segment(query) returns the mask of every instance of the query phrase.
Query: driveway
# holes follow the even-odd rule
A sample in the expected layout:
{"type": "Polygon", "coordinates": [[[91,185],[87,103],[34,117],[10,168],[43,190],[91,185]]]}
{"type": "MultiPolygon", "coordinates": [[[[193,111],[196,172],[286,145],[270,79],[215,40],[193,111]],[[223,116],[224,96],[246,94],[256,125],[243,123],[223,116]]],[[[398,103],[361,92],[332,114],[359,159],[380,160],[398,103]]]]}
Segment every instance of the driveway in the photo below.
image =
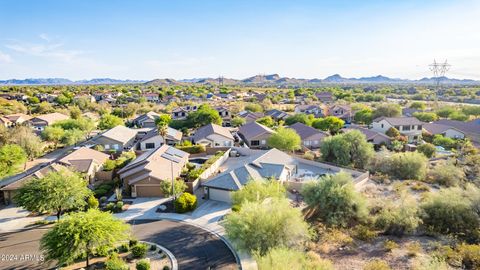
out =
{"type": "MultiPolygon", "coordinates": [[[[228,247],[219,237],[209,232],[198,227],[181,222],[165,220],[136,220],[131,222],[133,233],[138,239],[156,243],[163,246],[172,252],[177,260],[179,269],[238,269],[235,257],[228,247]]],[[[55,266],[51,263],[44,264],[40,261],[42,258],[39,249],[39,240],[46,231],[45,227],[42,228],[26,230],[14,233],[0,233],[0,269],[33,269],[31,270],[49,269],[55,266]],[[2,259],[2,255],[9,255],[7,259],[2,259]]]]}
{"type": "Polygon", "coordinates": [[[41,220],[45,217],[27,217],[31,213],[19,207],[11,206],[7,206],[0,209],[0,233],[7,232],[16,231],[24,228],[29,225],[38,220],[41,220]]]}

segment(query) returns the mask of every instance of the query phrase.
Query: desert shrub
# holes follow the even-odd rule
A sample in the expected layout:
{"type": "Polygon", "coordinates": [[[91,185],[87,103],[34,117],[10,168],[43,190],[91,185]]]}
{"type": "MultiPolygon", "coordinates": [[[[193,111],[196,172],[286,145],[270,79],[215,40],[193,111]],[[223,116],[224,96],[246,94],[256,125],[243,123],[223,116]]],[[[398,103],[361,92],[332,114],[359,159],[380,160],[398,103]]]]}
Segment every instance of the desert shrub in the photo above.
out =
{"type": "Polygon", "coordinates": [[[447,186],[447,187],[458,186],[463,179],[465,178],[465,174],[462,168],[455,166],[453,163],[449,162],[448,163],[436,166],[429,172],[428,177],[431,182],[436,183],[440,185],[447,186]]]}
{"type": "MultiPolygon", "coordinates": [[[[440,191],[434,194],[429,194],[424,203],[422,203],[421,208],[423,212],[422,220],[428,231],[443,234],[453,234],[471,240],[478,240],[478,229],[480,225],[479,217],[475,202],[478,200],[478,191],[475,187],[476,193],[473,191],[468,192],[460,188],[455,187],[453,188],[441,189],[440,191]]],[[[474,189],[474,186],[469,188],[474,189]]]]}
{"type": "Polygon", "coordinates": [[[129,266],[119,257],[117,253],[114,253],[110,255],[110,257],[106,260],[105,265],[105,269],[108,270],[129,270],[129,266]]]}
{"type": "Polygon", "coordinates": [[[315,156],[312,152],[306,152],[303,156],[304,159],[310,160],[314,160],[315,156]]]}
{"type": "Polygon", "coordinates": [[[139,260],[136,264],[136,270],[150,270],[150,261],[143,259],[141,260],[139,260]]]}
{"type": "Polygon", "coordinates": [[[400,136],[400,133],[396,128],[392,127],[388,129],[385,134],[390,137],[392,138],[396,138],[396,137],[400,136]]]}
{"type": "Polygon", "coordinates": [[[462,259],[462,264],[465,268],[466,269],[480,269],[480,245],[474,245],[460,244],[457,249],[462,259]]]}
{"type": "Polygon", "coordinates": [[[446,261],[440,258],[434,257],[430,257],[432,258],[420,258],[415,261],[413,265],[413,269],[416,270],[450,270],[451,268],[446,261]]]}
{"type": "Polygon", "coordinates": [[[146,257],[147,251],[147,245],[142,243],[138,243],[132,247],[131,248],[131,252],[134,258],[142,258],[146,257]]]}
{"type": "Polygon", "coordinates": [[[354,237],[360,240],[365,241],[370,241],[376,238],[378,234],[367,226],[363,225],[357,225],[354,230],[354,237]]]}
{"type": "Polygon", "coordinates": [[[98,208],[99,206],[99,201],[92,195],[88,197],[87,202],[87,206],[89,209],[94,208],[98,208]]]}
{"type": "Polygon", "coordinates": [[[317,226],[317,233],[320,237],[318,243],[325,248],[323,249],[326,250],[333,248],[331,247],[351,246],[354,242],[353,238],[348,233],[336,228],[328,228],[323,226],[319,226],[318,228],[317,226]]]}
{"type": "Polygon", "coordinates": [[[181,213],[192,211],[196,208],[197,204],[197,200],[196,196],[187,192],[186,192],[182,194],[174,201],[176,212],[181,213]]]}
{"type": "Polygon", "coordinates": [[[397,202],[385,202],[385,206],[380,212],[376,219],[375,224],[378,228],[384,229],[385,233],[393,235],[400,236],[407,234],[413,233],[421,222],[419,215],[419,209],[416,200],[405,192],[403,192],[397,202]]]}
{"type": "Polygon", "coordinates": [[[397,153],[393,154],[390,158],[390,162],[389,175],[390,175],[399,179],[408,179],[421,180],[425,177],[427,169],[427,159],[424,155],[417,152],[406,152],[404,153],[397,153]]]}
{"type": "Polygon", "coordinates": [[[114,212],[118,213],[122,211],[124,204],[122,201],[120,201],[115,204],[114,212]]]}
{"type": "Polygon", "coordinates": [[[133,246],[137,245],[138,241],[139,240],[134,239],[130,239],[129,242],[129,247],[133,247],[133,246]]]}
{"type": "Polygon", "coordinates": [[[113,160],[108,159],[108,160],[105,161],[103,165],[103,170],[106,171],[112,171],[116,166],[116,162],[113,160]]]}
{"type": "Polygon", "coordinates": [[[415,182],[411,185],[411,189],[415,191],[421,191],[421,192],[425,191],[429,191],[430,189],[430,187],[426,184],[422,182],[417,182],[419,181],[415,182]]]}
{"type": "Polygon", "coordinates": [[[170,270],[170,266],[166,265],[163,267],[163,270],[170,270]]]}
{"type": "Polygon", "coordinates": [[[252,180],[248,181],[246,185],[241,189],[232,193],[232,204],[235,205],[241,206],[241,204],[247,201],[254,202],[261,202],[268,198],[286,198],[286,190],[284,186],[277,180],[272,179],[270,180],[252,180]]]}
{"type": "Polygon", "coordinates": [[[297,269],[314,270],[312,269],[321,270],[333,270],[333,267],[330,261],[321,259],[319,256],[312,252],[306,253],[299,251],[286,248],[273,248],[268,253],[263,256],[256,256],[256,260],[258,265],[258,270],[286,270],[297,269]]]}
{"type": "Polygon", "coordinates": [[[363,270],[389,270],[391,269],[387,262],[383,260],[379,259],[374,259],[368,262],[367,262],[363,268],[363,270]]]}
{"type": "Polygon", "coordinates": [[[151,245],[150,247],[150,251],[156,251],[157,247],[156,245],[151,245]]]}
{"type": "Polygon", "coordinates": [[[388,252],[392,251],[392,250],[397,248],[400,246],[394,241],[390,240],[386,240],[383,245],[385,250],[388,252]]]}
{"type": "Polygon", "coordinates": [[[434,135],[432,143],[435,145],[444,147],[446,149],[451,149],[456,147],[456,140],[453,139],[448,137],[444,137],[443,135],[437,134],[438,135],[434,135]]]}
{"type": "Polygon", "coordinates": [[[109,190],[102,188],[98,188],[94,190],[94,193],[96,197],[102,197],[106,195],[109,191],[109,190]]]}
{"type": "Polygon", "coordinates": [[[115,206],[116,204],[112,202],[108,203],[106,206],[106,210],[108,211],[115,212],[115,206]]]}
{"type": "Polygon", "coordinates": [[[177,145],[176,148],[181,150],[190,154],[194,154],[201,153],[206,151],[206,149],[204,145],[199,145],[185,146],[181,146],[177,145]]]}
{"type": "Polygon", "coordinates": [[[126,243],[124,243],[118,247],[119,252],[123,253],[128,252],[130,248],[128,244],[126,243]]]}
{"type": "Polygon", "coordinates": [[[305,201],[308,205],[312,216],[320,219],[329,225],[338,226],[347,226],[349,223],[364,220],[367,214],[366,201],[362,194],[356,191],[351,176],[347,173],[341,172],[334,175],[327,175],[316,181],[305,184],[302,191],[305,201]]]}
{"type": "Polygon", "coordinates": [[[436,151],[436,149],[434,145],[429,143],[425,143],[425,144],[420,145],[417,147],[417,151],[423,154],[428,158],[432,158],[434,155],[436,151]]]}
{"type": "Polygon", "coordinates": [[[201,175],[203,171],[200,169],[194,169],[190,171],[189,171],[187,175],[187,178],[191,181],[193,181],[200,177],[200,175],[201,175]]]}
{"type": "Polygon", "coordinates": [[[240,211],[241,207],[241,206],[237,204],[233,204],[231,209],[232,209],[233,212],[237,212],[240,211]]]}
{"type": "Polygon", "coordinates": [[[420,252],[421,254],[422,248],[419,242],[415,241],[413,242],[409,242],[406,246],[407,251],[407,255],[412,257],[417,256],[420,252]]]}
{"type": "Polygon", "coordinates": [[[107,197],[106,196],[102,196],[101,198],[100,196],[100,201],[101,203],[105,203],[107,201],[107,197]]]}

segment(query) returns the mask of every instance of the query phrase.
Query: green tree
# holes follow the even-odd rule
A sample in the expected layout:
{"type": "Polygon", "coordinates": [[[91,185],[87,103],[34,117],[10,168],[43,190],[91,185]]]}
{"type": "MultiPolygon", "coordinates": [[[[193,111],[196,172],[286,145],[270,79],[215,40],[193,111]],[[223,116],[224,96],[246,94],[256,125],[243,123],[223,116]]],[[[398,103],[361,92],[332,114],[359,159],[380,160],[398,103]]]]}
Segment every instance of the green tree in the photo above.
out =
{"type": "Polygon", "coordinates": [[[256,260],[258,265],[258,269],[263,270],[290,270],[294,269],[311,270],[334,270],[333,266],[331,262],[327,260],[321,259],[316,253],[312,252],[304,253],[300,251],[295,250],[282,247],[271,249],[268,253],[263,256],[256,256],[256,260]]]}
{"type": "Polygon", "coordinates": [[[255,180],[251,179],[253,180],[248,181],[246,185],[241,189],[232,193],[232,204],[239,206],[248,201],[251,202],[262,202],[268,198],[286,198],[286,190],[284,186],[278,181],[274,179],[266,180],[255,180]]]}
{"type": "Polygon", "coordinates": [[[59,220],[63,212],[67,210],[83,208],[87,204],[86,199],[93,193],[87,186],[87,181],[81,178],[79,174],[71,172],[64,168],[63,170],[50,172],[44,178],[34,178],[26,182],[18,191],[15,200],[18,205],[29,211],[40,213],[47,212],[56,212],[57,219],[59,220]]]}
{"type": "Polygon", "coordinates": [[[432,143],[435,145],[440,146],[441,146],[447,149],[451,149],[456,147],[456,141],[453,139],[448,137],[444,137],[444,136],[440,134],[435,134],[437,135],[434,135],[432,143]]]}
{"type": "Polygon", "coordinates": [[[199,106],[198,110],[192,113],[188,114],[186,121],[190,127],[199,127],[213,123],[214,124],[221,125],[222,123],[222,119],[217,111],[207,104],[203,104],[199,106]]]}
{"type": "Polygon", "coordinates": [[[393,138],[398,138],[396,137],[400,136],[400,132],[394,127],[390,127],[386,132],[385,134],[390,137],[393,138]]]}
{"type": "Polygon", "coordinates": [[[420,102],[416,101],[418,102],[413,102],[410,104],[410,108],[421,110],[422,110],[422,111],[426,109],[426,104],[424,102],[420,102]]]}
{"type": "Polygon", "coordinates": [[[375,221],[376,226],[384,230],[387,234],[399,236],[403,236],[405,234],[409,234],[414,233],[417,227],[421,224],[421,220],[419,216],[420,213],[417,201],[412,196],[403,191],[400,197],[394,204],[391,200],[385,200],[383,204],[384,205],[375,221]]]}
{"type": "Polygon", "coordinates": [[[10,129],[7,135],[7,141],[12,144],[15,144],[21,147],[26,152],[28,160],[32,160],[42,155],[43,154],[45,145],[38,136],[34,134],[31,128],[27,126],[15,126],[14,128],[10,129]]]}
{"type": "Polygon", "coordinates": [[[276,148],[283,151],[293,151],[299,149],[301,146],[301,138],[294,130],[281,127],[277,130],[277,132],[273,134],[268,138],[267,142],[268,146],[272,148],[276,148]]]}
{"type": "Polygon", "coordinates": [[[40,114],[42,114],[51,113],[55,111],[55,110],[51,104],[47,102],[42,102],[37,106],[35,111],[40,114]]]}
{"type": "Polygon", "coordinates": [[[346,133],[325,138],[321,146],[322,159],[342,166],[352,166],[358,168],[363,168],[367,165],[374,154],[373,145],[368,143],[364,134],[357,130],[353,130],[346,133]]]}
{"type": "MultiPolygon", "coordinates": [[[[160,188],[164,196],[172,196],[172,187],[171,180],[160,181],[160,188]]],[[[183,180],[175,180],[174,183],[174,193],[175,197],[183,193],[187,188],[187,186],[183,180]]]]}
{"type": "Polygon", "coordinates": [[[244,110],[246,110],[252,112],[263,112],[263,107],[259,104],[253,103],[249,103],[245,105],[244,110]]]}
{"type": "Polygon", "coordinates": [[[457,186],[462,183],[465,178],[465,174],[462,167],[458,167],[452,162],[446,162],[446,163],[438,165],[429,171],[428,176],[429,180],[440,185],[446,186],[448,187],[457,186]]]}
{"type": "Polygon", "coordinates": [[[78,106],[71,106],[70,108],[69,106],[70,118],[74,119],[78,119],[82,117],[82,112],[78,106]]]}
{"type": "Polygon", "coordinates": [[[21,171],[22,165],[24,165],[27,159],[27,155],[23,149],[19,145],[7,144],[0,147],[0,179],[18,172],[21,171]]]}
{"type": "Polygon", "coordinates": [[[436,114],[440,117],[444,118],[448,118],[450,115],[451,114],[455,112],[457,110],[454,108],[449,106],[445,106],[436,111],[436,114]]]}
{"type": "Polygon", "coordinates": [[[345,123],[343,120],[337,117],[333,116],[328,116],[324,118],[318,118],[313,121],[312,126],[317,129],[328,131],[332,134],[336,134],[340,129],[344,127],[345,123]]]}
{"type": "Polygon", "coordinates": [[[260,118],[256,120],[256,122],[268,127],[272,127],[275,126],[275,122],[272,117],[268,116],[267,116],[260,118]]]}
{"type": "Polygon", "coordinates": [[[98,126],[99,129],[103,130],[110,129],[112,128],[120,125],[124,125],[124,123],[122,119],[114,115],[110,114],[104,114],[100,119],[98,126]]]}
{"type": "Polygon", "coordinates": [[[435,113],[431,112],[416,112],[412,115],[421,121],[426,122],[432,122],[438,120],[438,116],[435,113]]]}
{"type": "Polygon", "coordinates": [[[57,148],[58,143],[61,141],[65,133],[65,131],[60,127],[51,126],[47,126],[42,132],[41,135],[44,140],[54,143],[54,147],[57,148]]]}
{"type": "Polygon", "coordinates": [[[373,110],[370,108],[365,108],[360,110],[355,113],[354,118],[355,123],[362,124],[371,124],[372,120],[373,120],[372,115],[373,117],[373,110]]]}
{"type": "Polygon", "coordinates": [[[376,109],[373,114],[373,119],[383,116],[386,117],[397,117],[401,116],[401,107],[397,104],[389,103],[385,103],[387,104],[382,104],[376,108],[376,109]]]}
{"type": "Polygon", "coordinates": [[[96,209],[90,209],[86,212],[81,212],[69,214],[66,218],[60,221],[41,238],[41,250],[44,252],[46,260],[57,260],[59,266],[71,263],[78,257],[85,256],[87,269],[89,266],[89,260],[92,256],[95,250],[100,249],[106,250],[113,247],[121,241],[129,240],[130,234],[130,226],[107,212],[102,212],[96,209]]]}
{"type": "Polygon", "coordinates": [[[368,213],[365,199],[360,193],[355,190],[352,177],[347,173],[341,172],[334,175],[327,175],[316,181],[305,184],[301,192],[304,197],[305,201],[308,205],[310,214],[315,217],[332,226],[346,226],[352,223],[364,220],[368,213]]]}
{"type": "Polygon", "coordinates": [[[406,179],[423,180],[426,174],[428,161],[426,157],[422,154],[417,152],[406,152],[404,153],[396,153],[391,156],[387,162],[390,164],[389,173],[392,176],[398,179],[406,179]]]}
{"type": "Polygon", "coordinates": [[[65,131],[63,136],[61,140],[63,144],[68,145],[74,145],[83,140],[84,136],[84,132],[78,129],[71,129],[73,130],[69,130],[65,131]]]}
{"type": "Polygon", "coordinates": [[[234,117],[231,122],[232,126],[234,127],[238,127],[243,125],[247,122],[246,121],[244,118],[238,117],[234,117]]]}
{"type": "Polygon", "coordinates": [[[277,247],[292,247],[290,248],[300,247],[310,236],[308,225],[303,219],[302,214],[299,209],[291,207],[287,199],[268,199],[263,202],[245,202],[239,211],[229,214],[226,218],[224,227],[228,236],[241,251],[256,252],[261,256],[265,255],[270,249],[277,247]]]}
{"type": "Polygon", "coordinates": [[[302,123],[308,126],[311,126],[314,119],[314,116],[312,115],[308,115],[303,113],[299,113],[290,116],[285,119],[285,124],[289,126],[294,124],[298,122],[302,123]]]}

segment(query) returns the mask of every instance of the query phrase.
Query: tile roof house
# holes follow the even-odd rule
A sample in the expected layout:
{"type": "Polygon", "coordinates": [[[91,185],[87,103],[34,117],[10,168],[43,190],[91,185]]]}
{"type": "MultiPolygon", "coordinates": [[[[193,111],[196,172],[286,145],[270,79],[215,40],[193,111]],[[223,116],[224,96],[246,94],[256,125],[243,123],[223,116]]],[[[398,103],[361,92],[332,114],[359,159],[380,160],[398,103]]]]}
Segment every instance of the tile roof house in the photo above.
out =
{"type": "Polygon", "coordinates": [[[221,106],[217,107],[215,109],[219,114],[222,119],[222,125],[227,127],[231,126],[232,115],[230,111],[227,107],[221,106]]]}
{"type": "Polygon", "coordinates": [[[454,127],[452,127],[447,125],[432,123],[426,123],[422,125],[425,132],[432,135],[436,135],[439,134],[443,136],[455,139],[461,139],[465,138],[465,134],[461,131],[454,127]]]}
{"type": "Polygon", "coordinates": [[[158,113],[151,111],[137,117],[132,121],[134,125],[135,125],[142,128],[155,127],[156,127],[155,120],[161,116],[158,113]]]}
{"type": "Polygon", "coordinates": [[[343,120],[347,123],[351,123],[353,115],[352,110],[352,108],[348,105],[333,105],[328,108],[328,115],[337,117],[343,120]]]}
{"type": "Polygon", "coordinates": [[[290,182],[317,181],[318,177],[329,174],[334,174],[343,171],[351,174],[356,184],[363,180],[368,179],[368,173],[365,173],[307,160],[291,156],[277,149],[269,150],[245,150],[241,152],[249,151],[246,153],[242,153],[242,157],[232,157],[224,163],[225,168],[222,172],[209,178],[200,185],[204,187],[205,197],[211,200],[227,202],[231,202],[231,197],[232,191],[240,190],[248,182],[254,180],[260,180],[272,178],[281,182],[290,182]]]}
{"type": "Polygon", "coordinates": [[[439,124],[449,126],[457,129],[463,133],[464,133],[466,137],[467,137],[478,147],[480,147],[480,121],[476,120],[465,122],[454,120],[441,119],[433,123],[435,124],[439,124]]]}
{"type": "Polygon", "coordinates": [[[289,116],[289,114],[283,111],[275,109],[273,109],[265,112],[265,116],[269,116],[273,118],[273,119],[278,121],[279,120],[283,120],[289,116]]]}
{"type": "Polygon", "coordinates": [[[320,102],[327,103],[333,102],[333,96],[331,92],[318,92],[314,94],[320,102]]]}
{"type": "Polygon", "coordinates": [[[1,116],[0,117],[0,125],[4,126],[5,127],[9,127],[13,126],[13,124],[8,118],[1,116]]]}
{"type": "Polygon", "coordinates": [[[424,123],[414,117],[380,117],[373,120],[372,125],[372,129],[375,131],[380,132],[385,134],[389,129],[393,127],[399,131],[401,135],[406,136],[409,142],[416,142],[421,136],[424,123]]]}
{"type": "Polygon", "coordinates": [[[153,128],[146,133],[137,144],[137,149],[141,151],[145,151],[158,148],[166,143],[168,145],[172,146],[178,143],[182,140],[183,135],[181,131],[174,129],[170,127],[167,127],[167,132],[165,141],[163,137],[158,134],[158,128],[153,128]]]}
{"type": "Polygon", "coordinates": [[[23,123],[26,122],[32,118],[31,116],[21,113],[17,113],[15,114],[5,115],[4,117],[11,121],[13,125],[18,125],[23,123]]]}
{"type": "Polygon", "coordinates": [[[159,94],[157,93],[144,93],[143,96],[148,102],[152,102],[156,103],[160,101],[159,94]]]}
{"type": "Polygon", "coordinates": [[[93,140],[95,144],[103,146],[105,150],[112,150],[121,151],[130,149],[133,145],[137,134],[137,131],[124,126],[119,125],[111,129],[106,131],[93,140]]]}
{"type": "Polygon", "coordinates": [[[81,147],[60,159],[57,163],[68,167],[77,172],[85,173],[92,184],[95,177],[95,173],[102,169],[104,162],[109,159],[109,155],[96,150],[85,147],[81,147]]]}
{"type": "Polygon", "coordinates": [[[192,138],[192,142],[195,144],[200,144],[205,145],[211,147],[229,147],[233,146],[234,142],[234,138],[228,129],[224,127],[214,124],[209,124],[202,127],[198,128],[192,138]]]}
{"type": "Polygon", "coordinates": [[[264,117],[264,114],[260,112],[252,112],[245,110],[246,111],[242,111],[237,114],[238,117],[245,119],[246,123],[254,122],[255,121],[260,118],[264,117]]]}
{"type": "Polygon", "coordinates": [[[28,120],[29,124],[37,131],[43,131],[45,127],[53,124],[56,122],[63,120],[70,119],[68,118],[70,117],[60,113],[55,112],[53,113],[39,115],[28,120]]]}
{"type": "Polygon", "coordinates": [[[176,178],[179,177],[184,167],[188,162],[189,154],[173,147],[166,145],[164,145],[159,148],[145,152],[127,165],[127,166],[118,171],[119,176],[122,181],[127,192],[131,193],[131,197],[158,197],[163,196],[160,187],[161,181],[171,181],[172,177],[176,178]]]}
{"type": "Polygon", "coordinates": [[[246,124],[239,127],[238,134],[246,144],[251,148],[267,148],[267,140],[275,131],[267,127],[256,122],[251,122],[246,124]]]}
{"type": "Polygon", "coordinates": [[[347,132],[351,130],[358,130],[363,133],[366,137],[367,142],[371,142],[374,146],[389,145],[391,144],[391,138],[383,133],[379,132],[378,132],[374,130],[352,125],[353,126],[347,127],[349,128],[341,129],[345,132],[347,132]]]}
{"type": "Polygon", "coordinates": [[[172,110],[172,114],[171,115],[173,120],[181,120],[186,118],[190,112],[192,112],[197,111],[199,106],[195,105],[186,105],[188,106],[178,107],[172,110]]]}
{"type": "Polygon", "coordinates": [[[316,117],[323,117],[327,115],[328,109],[318,105],[296,105],[294,111],[296,113],[312,114],[316,117]]]}
{"type": "Polygon", "coordinates": [[[328,134],[322,131],[320,131],[312,127],[311,127],[299,122],[296,123],[288,127],[289,128],[294,130],[300,137],[302,141],[302,145],[310,149],[312,149],[319,148],[324,138],[328,137],[328,134]]]}

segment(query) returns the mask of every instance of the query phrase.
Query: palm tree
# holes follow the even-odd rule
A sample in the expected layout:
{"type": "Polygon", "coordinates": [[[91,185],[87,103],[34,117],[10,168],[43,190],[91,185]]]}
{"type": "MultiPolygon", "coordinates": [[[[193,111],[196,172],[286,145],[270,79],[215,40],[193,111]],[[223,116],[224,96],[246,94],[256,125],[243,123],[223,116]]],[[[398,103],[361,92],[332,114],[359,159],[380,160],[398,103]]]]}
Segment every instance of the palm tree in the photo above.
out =
{"type": "Polygon", "coordinates": [[[157,123],[157,129],[158,133],[162,138],[165,145],[166,143],[166,136],[168,132],[168,126],[166,124],[162,123],[157,123]]]}

